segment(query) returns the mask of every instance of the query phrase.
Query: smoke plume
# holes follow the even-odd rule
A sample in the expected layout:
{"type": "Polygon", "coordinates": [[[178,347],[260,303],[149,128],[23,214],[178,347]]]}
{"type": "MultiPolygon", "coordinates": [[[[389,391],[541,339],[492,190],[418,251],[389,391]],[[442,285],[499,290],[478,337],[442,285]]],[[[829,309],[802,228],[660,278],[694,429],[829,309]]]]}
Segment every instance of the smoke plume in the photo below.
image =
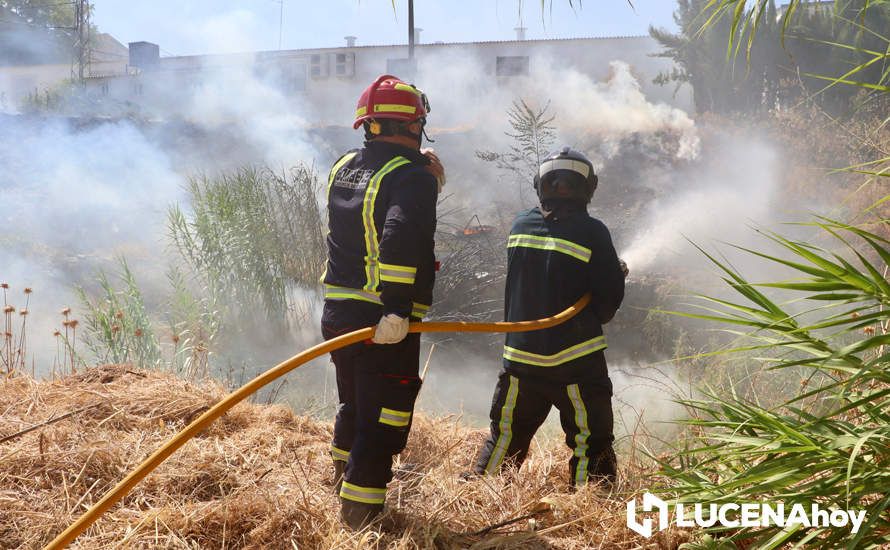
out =
{"type": "MultiPolygon", "coordinates": [[[[202,58],[183,75],[160,72],[144,81],[143,99],[85,101],[73,120],[23,116],[0,118],[0,140],[8,145],[0,151],[0,180],[7,231],[0,254],[0,278],[20,287],[32,285],[44,311],[31,316],[57,319],[56,309],[72,303],[71,284],[88,284],[96,268],[109,267],[115,255],[126,255],[152,303],[160,303],[166,284],[163,274],[171,256],[165,238],[165,212],[171,203],[183,201],[183,184],[195,173],[215,173],[247,163],[265,164],[277,169],[303,162],[320,167],[321,175],[339,154],[361,144],[361,136],[349,127],[356,99],[367,82],[347,79],[320,104],[311,104],[308,95],[296,93],[293,68],[268,62],[269,56],[241,54],[202,58]]],[[[534,58],[529,74],[500,82],[478,54],[457,48],[423,54],[415,82],[428,93],[433,106],[428,127],[449,175],[440,227],[463,227],[475,213],[483,223],[506,223],[523,204],[518,188],[530,189],[531,181],[517,181],[474,156],[476,150],[507,151],[511,145],[505,113],[517,98],[541,107],[549,102],[558,136],[554,148],[566,144],[588,152],[603,176],[591,210],[612,229],[616,246],[635,274],[666,270],[691,256],[683,238],[740,239],[750,221],[769,223],[776,176],[776,151],[767,141],[719,138],[706,150],[698,124],[683,109],[649,98],[644,79],[664,67],[660,59],[648,67],[604,57],[602,78],[594,78],[548,53],[534,58]]],[[[430,374],[420,402],[438,410],[464,410],[483,424],[501,360],[497,342],[481,350],[458,336],[441,341],[430,359],[430,374]]],[[[630,364],[615,371],[616,403],[627,402],[631,410],[647,409],[643,419],[671,417],[676,410],[660,401],[665,392],[639,381],[636,365],[630,364]]],[[[329,407],[333,401],[331,372],[322,360],[293,377],[289,387],[302,407],[329,407]]],[[[201,26],[197,33],[207,43],[241,51],[256,47],[237,32],[248,21],[236,13],[201,26]]],[[[310,292],[298,298],[307,312],[296,332],[302,345],[318,342],[319,297],[310,292]]],[[[245,336],[237,363],[285,358],[300,350],[267,348],[245,336]]],[[[49,326],[39,326],[31,333],[39,371],[46,372],[54,350],[49,326]]],[[[617,338],[608,353],[620,365],[629,353],[617,338]]],[[[272,364],[254,364],[248,370],[265,369],[272,364]]]]}

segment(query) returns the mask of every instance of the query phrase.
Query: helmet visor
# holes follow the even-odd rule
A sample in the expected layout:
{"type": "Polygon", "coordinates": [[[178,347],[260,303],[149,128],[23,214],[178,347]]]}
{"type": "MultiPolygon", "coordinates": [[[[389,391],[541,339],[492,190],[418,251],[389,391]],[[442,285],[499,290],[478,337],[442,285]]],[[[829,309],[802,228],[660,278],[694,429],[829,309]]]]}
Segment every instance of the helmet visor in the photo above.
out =
{"type": "Polygon", "coordinates": [[[586,201],[590,199],[591,190],[588,185],[586,178],[581,176],[578,172],[566,169],[549,170],[540,181],[540,195],[542,199],[559,198],[582,200],[586,201]]]}

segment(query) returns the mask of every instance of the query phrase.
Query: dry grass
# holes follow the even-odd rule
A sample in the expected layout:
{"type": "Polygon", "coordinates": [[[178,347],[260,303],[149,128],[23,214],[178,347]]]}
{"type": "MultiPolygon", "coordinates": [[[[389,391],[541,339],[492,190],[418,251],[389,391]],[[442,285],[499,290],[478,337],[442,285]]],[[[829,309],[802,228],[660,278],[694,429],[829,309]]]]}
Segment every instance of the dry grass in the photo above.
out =
{"type": "MultiPolygon", "coordinates": [[[[624,472],[630,479],[612,496],[591,486],[573,494],[567,485],[566,451],[558,440],[538,444],[518,474],[461,483],[457,475],[469,467],[484,433],[463,428],[458,418],[417,418],[408,447],[399,460],[417,464],[416,473],[402,475],[391,484],[387,505],[390,512],[379,531],[349,533],[338,522],[338,499],[331,493],[330,425],[296,415],[285,407],[240,404],[198,438],[188,443],[75,542],[75,548],[393,548],[674,548],[687,539],[683,532],[667,531],[647,541],[625,528],[625,500],[642,487],[639,472],[624,472]],[[554,504],[552,511],[536,516],[534,531],[527,520],[474,535],[489,526],[529,513],[545,497],[554,504]]],[[[36,381],[23,375],[0,382],[0,438],[74,410],[81,412],[0,444],[0,547],[38,548],[47,543],[146,456],[224,394],[215,384],[196,385],[167,374],[118,366],[99,367],[55,381],[36,381]]]]}

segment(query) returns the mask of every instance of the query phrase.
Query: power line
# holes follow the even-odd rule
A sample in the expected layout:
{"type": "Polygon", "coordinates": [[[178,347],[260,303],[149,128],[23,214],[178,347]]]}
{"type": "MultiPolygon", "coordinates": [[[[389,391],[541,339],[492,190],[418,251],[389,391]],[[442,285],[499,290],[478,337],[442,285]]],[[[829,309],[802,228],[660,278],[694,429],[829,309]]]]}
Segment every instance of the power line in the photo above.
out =
{"type": "MultiPolygon", "coordinates": [[[[70,1],[66,2],[57,3],[49,4],[42,4],[38,6],[28,7],[24,9],[20,8],[21,11],[38,12],[42,9],[51,7],[68,6],[74,6],[77,2],[75,1],[70,1]]],[[[26,17],[17,11],[10,8],[6,8],[6,11],[13,13],[21,17],[26,17]]]]}

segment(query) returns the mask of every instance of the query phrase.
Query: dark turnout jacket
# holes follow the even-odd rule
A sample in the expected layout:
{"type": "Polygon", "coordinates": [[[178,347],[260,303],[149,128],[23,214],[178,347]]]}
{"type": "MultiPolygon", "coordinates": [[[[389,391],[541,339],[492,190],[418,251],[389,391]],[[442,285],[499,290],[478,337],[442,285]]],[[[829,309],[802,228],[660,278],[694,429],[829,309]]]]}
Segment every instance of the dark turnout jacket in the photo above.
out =
{"type": "Polygon", "coordinates": [[[422,318],[431,304],[434,279],[434,235],[436,224],[437,185],[435,178],[424,168],[430,161],[418,151],[394,144],[367,141],[364,148],[350,151],[335,163],[328,178],[328,259],[323,280],[326,303],[357,310],[356,316],[364,318],[359,324],[375,323],[380,315],[394,313],[404,317],[422,318]]]}
{"type": "Polygon", "coordinates": [[[592,295],[591,302],[583,311],[565,323],[545,330],[507,334],[503,357],[505,370],[513,375],[546,378],[553,381],[573,383],[582,380],[607,376],[603,350],[606,346],[602,325],[612,319],[624,297],[624,276],[608,230],[604,224],[580,208],[564,214],[545,216],[541,209],[535,208],[519,214],[514,222],[508,241],[508,271],[506,285],[505,316],[507,321],[531,320],[551,316],[567,308],[589,291],[592,295]]]}

